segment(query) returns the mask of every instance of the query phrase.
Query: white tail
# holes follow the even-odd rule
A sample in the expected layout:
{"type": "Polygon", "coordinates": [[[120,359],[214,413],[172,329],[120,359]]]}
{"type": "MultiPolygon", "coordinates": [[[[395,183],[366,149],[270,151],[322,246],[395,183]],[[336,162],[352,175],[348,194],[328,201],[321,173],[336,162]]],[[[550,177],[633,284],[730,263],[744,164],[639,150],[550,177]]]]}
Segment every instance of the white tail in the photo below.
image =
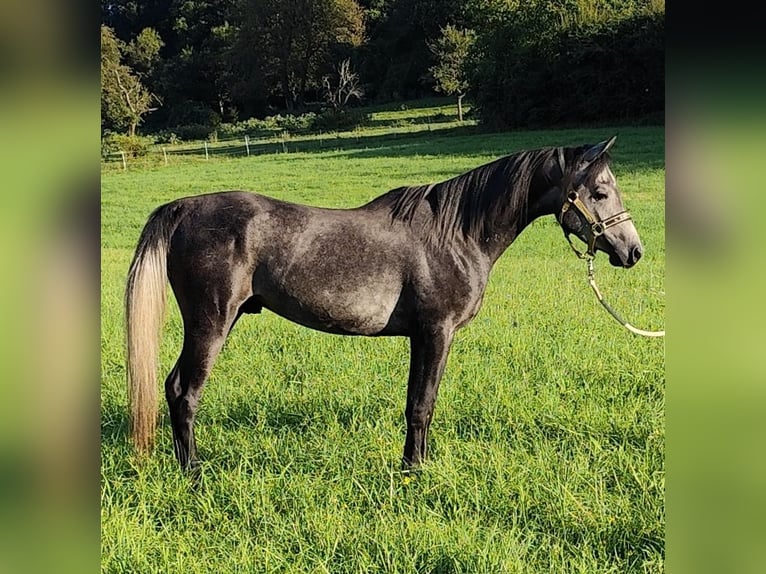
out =
{"type": "Polygon", "coordinates": [[[174,212],[163,206],[153,213],[143,231],[128,276],[125,301],[126,309],[126,329],[128,393],[131,417],[132,440],[138,452],[142,454],[148,453],[153,447],[158,415],[158,390],[157,373],[159,366],[159,347],[166,306],[167,258],[169,239],[174,212]]]}

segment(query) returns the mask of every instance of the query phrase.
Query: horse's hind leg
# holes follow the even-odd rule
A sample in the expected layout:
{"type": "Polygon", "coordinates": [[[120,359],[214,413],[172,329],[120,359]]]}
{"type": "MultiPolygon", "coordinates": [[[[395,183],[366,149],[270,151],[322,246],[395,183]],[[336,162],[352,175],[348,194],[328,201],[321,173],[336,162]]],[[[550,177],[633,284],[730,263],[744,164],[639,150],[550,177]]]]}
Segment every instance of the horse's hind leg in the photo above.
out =
{"type": "Polygon", "coordinates": [[[166,379],[165,388],[173,433],[175,455],[182,468],[190,471],[198,465],[194,432],[194,421],[203,387],[226,338],[238,316],[237,312],[216,313],[213,309],[195,308],[192,317],[184,317],[184,339],[183,348],[176,364],[166,379]]]}

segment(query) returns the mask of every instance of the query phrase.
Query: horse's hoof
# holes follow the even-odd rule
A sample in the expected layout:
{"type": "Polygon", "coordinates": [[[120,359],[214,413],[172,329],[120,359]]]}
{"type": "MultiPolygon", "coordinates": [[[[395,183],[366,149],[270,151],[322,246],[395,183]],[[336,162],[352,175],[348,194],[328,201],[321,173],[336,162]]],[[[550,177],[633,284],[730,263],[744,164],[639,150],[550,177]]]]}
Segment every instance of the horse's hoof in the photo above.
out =
{"type": "Polygon", "coordinates": [[[401,471],[404,473],[413,473],[420,472],[421,468],[421,462],[413,462],[405,458],[402,458],[401,467],[401,471]]]}
{"type": "Polygon", "coordinates": [[[185,475],[187,476],[195,489],[202,486],[203,479],[202,464],[198,461],[194,461],[189,463],[184,470],[185,475]]]}

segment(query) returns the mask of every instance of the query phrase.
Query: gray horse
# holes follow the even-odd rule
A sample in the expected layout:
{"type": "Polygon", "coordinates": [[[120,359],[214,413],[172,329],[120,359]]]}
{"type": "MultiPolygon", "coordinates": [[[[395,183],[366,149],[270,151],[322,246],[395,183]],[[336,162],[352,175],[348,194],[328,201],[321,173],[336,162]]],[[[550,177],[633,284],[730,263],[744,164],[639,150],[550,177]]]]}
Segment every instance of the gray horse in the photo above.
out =
{"type": "Polygon", "coordinates": [[[407,427],[402,466],[416,468],[427,456],[427,436],[439,385],[455,333],[478,314],[493,264],[529,223],[541,216],[555,214],[566,235],[573,234],[588,244],[591,257],[597,249],[606,253],[614,266],[632,267],[643,254],[639,236],[623,205],[606,153],[616,138],[594,145],[521,151],[440,183],[395,189],[354,209],[326,209],[294,204],[251,193],[231,191],[178,199],[155,210],[143,229],[129,273],[126,292],[127,358],[133,441],[140,453],[151,450],[156,426],[158,352],[168,280],[178,302],[184,325],[183,348],[165,383],[176,457],[184,470],[198,466],[193,425],[203,386],[229,332],[243,313],[258,313],[264,308],[306,327],[342,335],[403,336],[410,338],[411,354],[405,415],[407,427]]]}

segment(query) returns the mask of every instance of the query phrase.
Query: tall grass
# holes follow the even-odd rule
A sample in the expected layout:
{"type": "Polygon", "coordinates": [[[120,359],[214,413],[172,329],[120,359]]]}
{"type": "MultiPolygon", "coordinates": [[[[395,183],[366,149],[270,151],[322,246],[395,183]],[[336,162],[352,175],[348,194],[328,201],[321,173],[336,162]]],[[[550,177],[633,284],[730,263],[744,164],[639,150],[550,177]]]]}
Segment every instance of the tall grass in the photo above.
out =
{"type": "MultiPolygon", "coordinates": [[[[156,453],[141,466],[129,446],[123,356],[122,297],[129,260],[146,216],[160,203],[182,196],[223,189],[247,189],[298,202],[334,207],[355,206],[399,185],[438,181],[515,150],[550,145],[595,142],[619,131],[613,167],[646,248],[645,258],[632,270],[618,270],[597,259],[600,285],[612,304],[638,327],[661,327],[664,308],[664,131],[658,128],[545,131],[486,135],[456,130],[451,134],[421,136],[342,150],[183,162],[141,170],[105,171],[102,178],[102,570],[115,572],[662,572],[664,556],[664,402],[663,341],[638,338],[621,329],[600,307],[586,286],[584,266],[574,258],[553,218],[536,221],[496,264],[479,317],[457,336],[442,384],[431,431],[432,459],[413,481],[398,472],[404,436],[403,414],[408,361],[406,340],[339,337],[307,330],[267,312],[242,319],[231,334],[206,386],[198,418],[197,435],[204,466],[202,484],[194,484],[176,469],[167,416],[161,422],[156,453]]],[[[182,330],[177,310],[172,302],[160,351],[164,377],[180,349],[182,330]]]]}

